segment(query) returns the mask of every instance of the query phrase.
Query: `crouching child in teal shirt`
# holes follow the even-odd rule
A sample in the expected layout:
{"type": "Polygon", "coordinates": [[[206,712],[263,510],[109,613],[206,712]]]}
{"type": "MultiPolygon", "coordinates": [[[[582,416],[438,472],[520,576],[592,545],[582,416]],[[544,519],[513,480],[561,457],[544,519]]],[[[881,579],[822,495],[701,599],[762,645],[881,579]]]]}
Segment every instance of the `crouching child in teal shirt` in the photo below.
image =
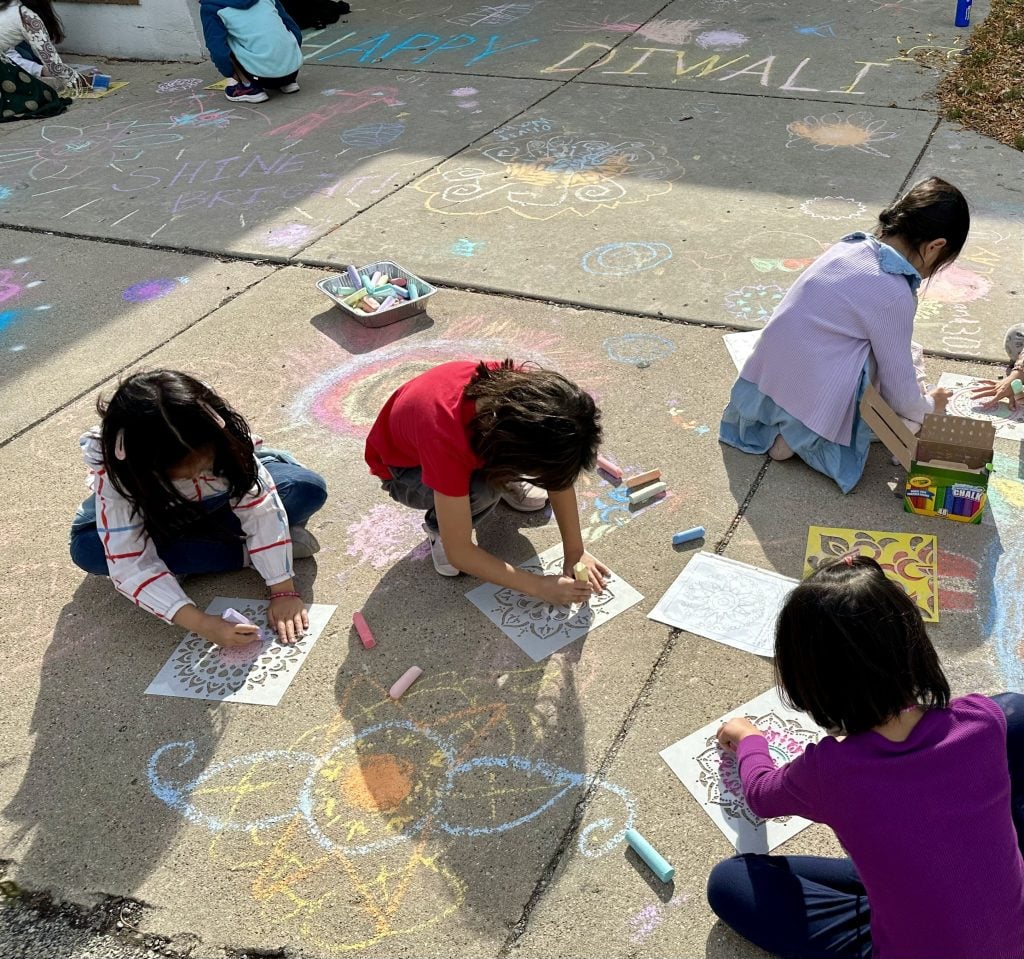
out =
{"type": "Polygon", "coordinates": [[[205,41],[212,60],[222,75],[236,80],[224,90],[227,98],[233,101],[258,103],[268,100],[266,89],[277,89],[284,93],[298,93],[297,74],[302,62],[300,47],[302,42],[301,30],[278,0],[200,0],[201,16],[205,41]]]}

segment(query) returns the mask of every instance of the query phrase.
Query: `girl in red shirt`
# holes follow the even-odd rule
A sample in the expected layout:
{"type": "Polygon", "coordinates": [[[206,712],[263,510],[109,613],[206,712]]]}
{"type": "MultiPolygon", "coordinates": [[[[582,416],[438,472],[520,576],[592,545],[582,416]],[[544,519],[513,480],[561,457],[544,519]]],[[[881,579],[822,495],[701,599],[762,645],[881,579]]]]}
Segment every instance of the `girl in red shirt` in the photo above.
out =
{"type": "Polygon", "coordinates": [[[424,524],[436,570],[443,576],[457,576],[461,571],[559,606],[586,601],[595,589],[601,591],[609,571],[584,550],[574,484],[581,471],[594,468],[601,439],[600,413],[590,395],[557,372],[504,362],[448,362],[408,381],[389,398],[370,431],[366,445],[366,462],[392,498],[406,506],[426,511],[424,524]],[[550,502],[565,548],[563,576],[542,576],[516,568],[475,545],[471,535],[473,529],[502,500],[519,511],[533,512],[550,502]],[[589,582],[578,583],[572,573],[578,561],[588,566],[589,582]]]}

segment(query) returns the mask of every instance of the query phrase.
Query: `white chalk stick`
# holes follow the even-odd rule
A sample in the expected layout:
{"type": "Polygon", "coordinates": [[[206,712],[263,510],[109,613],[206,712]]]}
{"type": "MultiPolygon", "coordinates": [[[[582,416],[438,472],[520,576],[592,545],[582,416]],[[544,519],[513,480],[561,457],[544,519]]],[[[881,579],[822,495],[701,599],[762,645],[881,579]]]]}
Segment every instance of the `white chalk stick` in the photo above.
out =
{"type": "Polygon", "coordinates": [[[628,497],[630,505],[638,505],[666,491],[668,486],[663,482],[657,482],[629,494],[628,497]]]}

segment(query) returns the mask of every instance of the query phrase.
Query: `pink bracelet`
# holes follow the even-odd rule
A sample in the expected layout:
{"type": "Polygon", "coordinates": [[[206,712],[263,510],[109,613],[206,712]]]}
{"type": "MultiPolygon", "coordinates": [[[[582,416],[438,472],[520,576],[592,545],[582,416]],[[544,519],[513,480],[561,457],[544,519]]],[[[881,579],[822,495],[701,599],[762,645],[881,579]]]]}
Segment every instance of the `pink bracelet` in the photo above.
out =
{"type": "Polygon", "coordinates": [[[294,591],[283,592],[275,593],[271,592],[270,596],[270,600],[289,597],[302,598],[301,593],[294,591]]]}

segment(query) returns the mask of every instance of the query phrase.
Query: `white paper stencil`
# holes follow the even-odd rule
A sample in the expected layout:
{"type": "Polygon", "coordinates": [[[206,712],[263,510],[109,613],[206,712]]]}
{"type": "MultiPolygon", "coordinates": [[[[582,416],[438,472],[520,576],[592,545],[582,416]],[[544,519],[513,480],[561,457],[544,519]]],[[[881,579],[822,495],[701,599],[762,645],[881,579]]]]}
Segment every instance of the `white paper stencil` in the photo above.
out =
{"type": "Polygon", "coordinates": [[[743,365],[752,353],[762,334],[762,330],[753,330],[723,334],[723,340],[731,358],[738,372],[742,370],[743,365]]]}
{"type": "Polygon", "coordinates": [[[209,643],[193,632],[187,634],[146,690],[146,694],[260,705],[277,705],[333,614],[337,606],[317,605],[308,606],[309,628],[304,637],[293,645],[283,645],[276,641],[276,632],[267,627],[268,602],[236,598],[216,597],[205,612],[219,616],[230,606],[261,628],[261,639],[242,647],[222,647],[209,643]]]}
{"type": "Polygon", "coordinates": [[[763,821],[752,812],[744,799],[735,755],[718,748],[716,735],[723,722],[731,718],[746,717],[765,734],[776,768],[802,754],[807,745],[820,739],[824,732],[805,714],[788,708],[780,701],[777,689],[772,689],[665,749],[659,754],[739,853],[767,853],[808,826],[810,821],[794,816],[763,821]]]}
{"type": "MultiPolygon", "coordinates": [[[[535,662],[539,661],[587,634],[644,598],[641,594],[612,572],[602,594],[595,594],[587,604],[573,607],[552,605],[514,590],[487,583],[477,587],[465,595],[476,606],[535,662]]],[[[563,552],[560,543],[519,566],[524,570],[547,575],[562,572],[563,552]]]]}
{"type": "Polygon", "coordinates": [[[773,655],[774,626],[779,612],[797,580],[714,554],[702,552],[694,556],[647,617],[741,650],[769,657],[773,655]]]}
{"type": "Polygon", "coordinates": [[[987,401],[978,401],[971,396],[972,390],[982,381],[978,378],[946,372],[941,374],[937,386],[952,390],[953,394],[948,401],[947,413],[992,422],[996,427],[996,437],[1019,442],[1024,441],[1024,406],[1020,406],[1016,411],[1011,410],[1007,402],[1003,401],[996,407],[990,410],[986,410],[987,401]]]}

